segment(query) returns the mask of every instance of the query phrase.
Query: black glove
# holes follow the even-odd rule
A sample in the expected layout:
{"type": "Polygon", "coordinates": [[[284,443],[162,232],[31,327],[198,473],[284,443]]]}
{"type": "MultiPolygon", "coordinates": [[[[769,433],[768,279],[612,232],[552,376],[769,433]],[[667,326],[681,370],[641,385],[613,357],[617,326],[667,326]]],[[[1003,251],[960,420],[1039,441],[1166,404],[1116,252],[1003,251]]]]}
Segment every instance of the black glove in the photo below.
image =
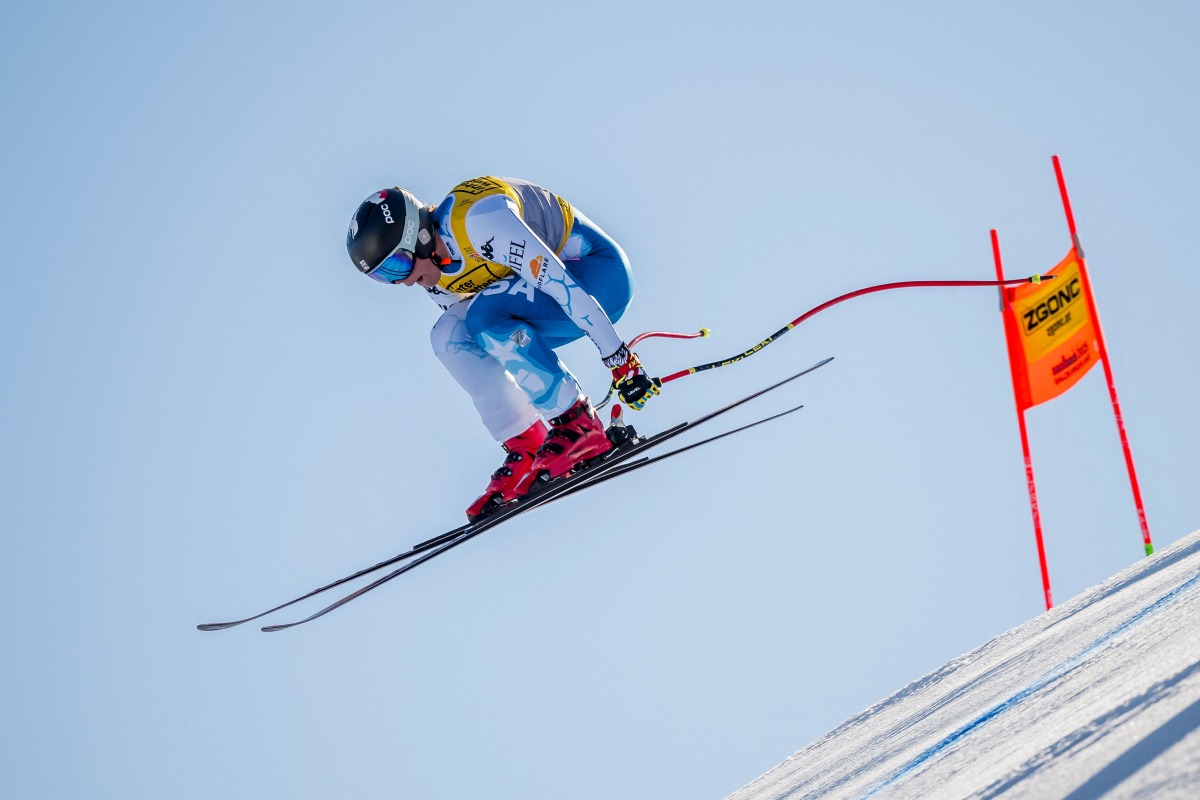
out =
{"type": "Polygon", "coordinates": [[[648,377],[636,354],[632,353],[624,343],[615,353],[604,359],[604,364],[611,369],[614,385],[622,402],[634,410],[640,410],[654,396],[660,393],[661,381],[648,377]]]}

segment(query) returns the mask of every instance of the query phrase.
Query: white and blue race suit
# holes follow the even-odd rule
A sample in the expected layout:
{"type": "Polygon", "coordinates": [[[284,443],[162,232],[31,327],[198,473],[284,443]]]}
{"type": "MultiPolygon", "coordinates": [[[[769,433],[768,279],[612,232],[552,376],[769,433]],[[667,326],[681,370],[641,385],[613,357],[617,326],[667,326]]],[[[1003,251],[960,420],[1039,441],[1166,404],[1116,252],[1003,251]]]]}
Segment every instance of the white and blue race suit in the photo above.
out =
{"type": "Polygon", "coordinates": [[[613,326],[631,302],[632,284],[629,260],[618,244],[572,205],[538,185],[512,178],[481,177],[458,184],[438,206],[432,218],[452,257],[438,285],[427,290],[444,311],[430,333],[434,352],[453,377],[470,394],[485,426],[497,441],[504,441],[525,431],[539,416],[548,419],[568,409],[584,395],[578,383],[556,355],[555,348],[588,335],[603,358],[616,352],[623,343],[613,326]]]}

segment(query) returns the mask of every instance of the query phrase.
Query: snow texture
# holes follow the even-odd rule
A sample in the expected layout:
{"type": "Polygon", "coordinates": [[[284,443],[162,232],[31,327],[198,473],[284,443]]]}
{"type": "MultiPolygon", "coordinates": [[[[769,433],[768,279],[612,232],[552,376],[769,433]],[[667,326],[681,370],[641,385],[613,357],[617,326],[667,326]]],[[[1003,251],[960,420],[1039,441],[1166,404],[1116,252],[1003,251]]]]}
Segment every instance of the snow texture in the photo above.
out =
{"type": "Polygon", "coordinates": [[[1054,609],[998,637],[911,684],[848,721],[732,795],[727,800],[799,800],[803,798],[944,798],[1067,799],[1200,798],[1200,557],[1200,532],[1196,532],[1054,609]]]}

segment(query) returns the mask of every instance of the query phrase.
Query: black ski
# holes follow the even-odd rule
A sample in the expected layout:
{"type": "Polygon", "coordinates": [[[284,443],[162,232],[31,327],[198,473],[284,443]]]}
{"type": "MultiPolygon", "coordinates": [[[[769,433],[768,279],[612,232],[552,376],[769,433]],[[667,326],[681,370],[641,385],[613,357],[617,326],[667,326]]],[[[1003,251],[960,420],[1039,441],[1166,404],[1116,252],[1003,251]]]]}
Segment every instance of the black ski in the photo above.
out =
{"type": "Polygon", "coordinates": [[[488,528],[508,519],[566,496],[673,456],[797,411],[804,406],[796,406],[779,413],[655,457],[646,456],[599,475],[590,475],[591,480],[574,485],[553,497],[535,498],[535,502],[516,507],[502,519],[489,519],[477,524],[474,528],[455,537],[439,537],[434,541],[436,549],[396,570],[344,597],[312,615],[296,622],[262,627],[262,632],[277,632],[314,620],[334,610],[364,594],[472,538],[488,528]]]}
{"type": "Polygon", "coordinates": [[[685,422],[617,450],[598,466],[554,482],[542,491],[519,502],[500,509],[485,519],[453,529],[417,545],[406,552],[350,575],[261,613],[235,621],[197,625],[198,629],[205,631],[223,630],[258,619],[371,573],[411,558],[415,560],[346,596],[306,618],[292,623],[263,627],[263,632],[275,632],[312,621],[489,529],[514,517],[615,477],[788,414],[800,408],[796,407],[655,457],[641,456],[644,452],[790,382],[832,361],[832,356],[785,379],[689,422],[685,422]]]}

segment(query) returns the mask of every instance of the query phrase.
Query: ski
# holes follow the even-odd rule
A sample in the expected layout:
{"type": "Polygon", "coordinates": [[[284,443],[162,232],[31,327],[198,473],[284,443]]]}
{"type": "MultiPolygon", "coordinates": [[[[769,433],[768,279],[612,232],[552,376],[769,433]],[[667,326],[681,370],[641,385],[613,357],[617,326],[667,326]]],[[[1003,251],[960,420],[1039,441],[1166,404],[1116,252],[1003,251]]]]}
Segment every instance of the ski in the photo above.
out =
{"type": "Polygon", "coordinates": [[[617,450],[597,466],[551,483],[542,491],[498,510],[482,520],[460,526],[416,545],[408,551],[352,574],[256,615],[233,621],[197,625],[201,631],[223,630],[256,620],[364,576],[409,559],[415,560],[363,587],[310,616],[296,622],[261,628],[265,632],[275,632],[312,621],[489,529],[514,517],[618,476],[796,411],[799,406],[655,457],[644,456],[634,460],[646,451],[705,423],[819,368],[832,361],[830,357],[765,388],[730,403],[689,422],[680,423],[659,433],[633,442],[617,450]]]}
{"type": "MultiPolygon", "coordinates": [[[[655,457],[647,457],[625,464],[619,469],[599,475],[590,476],[592,480],[575,486],[551,498],[514,509],[505,519],[548,504],[553,501],[619,476],[720,439],[779,418],[802,409],[802,404],[781,412],[655,457]]],[[[306,618],[296,622],[262,627],[263,632],[277,632],[315,620],[387,582],[405,573],[483,532],[488,526],[480,522],[473,530],[448,539],[437,537],[440,547],[348,595],[306,618]]],[[[502,521],[497,519],[496,524],[502,521]]]]}

